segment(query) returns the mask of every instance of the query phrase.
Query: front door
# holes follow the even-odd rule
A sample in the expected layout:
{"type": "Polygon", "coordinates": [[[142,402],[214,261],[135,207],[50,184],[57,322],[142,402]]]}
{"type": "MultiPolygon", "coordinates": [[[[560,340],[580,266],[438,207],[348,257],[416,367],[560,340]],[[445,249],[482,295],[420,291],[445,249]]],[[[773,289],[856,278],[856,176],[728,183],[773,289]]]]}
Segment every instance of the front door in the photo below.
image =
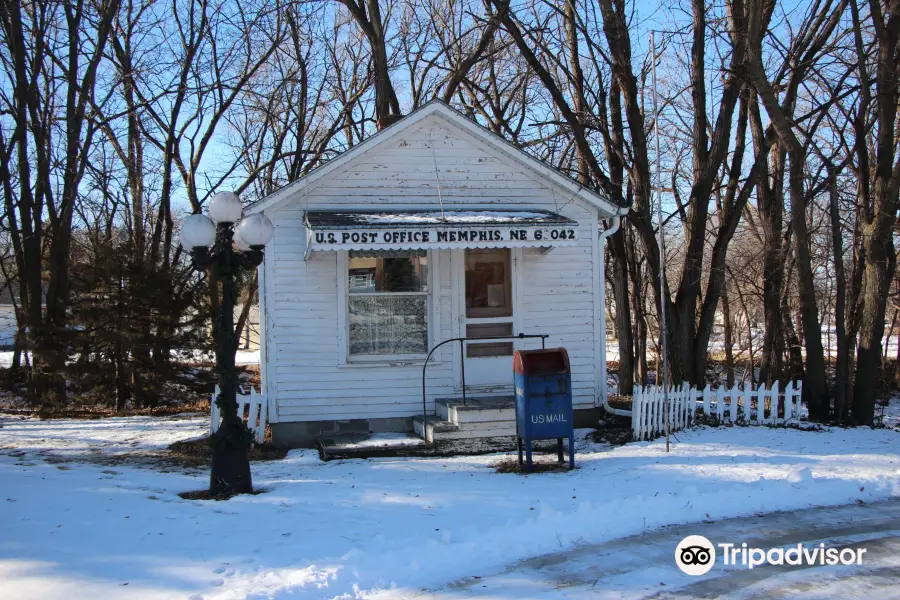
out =
{"type": "MultiPolygon", "coordinates": [[[[469,338],[474,337],[487,338],[515,335],[513,313],[514,300],[512,251],[507,248],[492,249],[465,249],[464,254],[464,313],[462,317],[462,336],[469,338]]],[[[513,340],[489,340],[481,342],[470,341],[465,343],[464,354],[466,387],[475,391],[512,385],[512,359],[514,348],[513,340]]]]}

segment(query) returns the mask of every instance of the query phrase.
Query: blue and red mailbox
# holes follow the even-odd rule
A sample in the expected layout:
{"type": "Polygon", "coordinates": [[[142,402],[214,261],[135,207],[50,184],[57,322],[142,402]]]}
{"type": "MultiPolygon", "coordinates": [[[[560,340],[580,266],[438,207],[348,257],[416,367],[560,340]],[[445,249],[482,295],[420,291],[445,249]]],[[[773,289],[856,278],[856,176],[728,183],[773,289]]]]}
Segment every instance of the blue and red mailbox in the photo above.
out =
{"type": "Polygon", "coordinates": [[[532,471],[532,440],[556,438],[559,463],[563,462],[563,438],[568,438],[568,444],[570,468],[574,468],[574,431],[570,363],[565,348],[535,350],[516,350],[513,361],[516,405],[517,443],[520,465],[523,461],[523,442],[525,447],[526,461],[526,470],[532,471]]]}

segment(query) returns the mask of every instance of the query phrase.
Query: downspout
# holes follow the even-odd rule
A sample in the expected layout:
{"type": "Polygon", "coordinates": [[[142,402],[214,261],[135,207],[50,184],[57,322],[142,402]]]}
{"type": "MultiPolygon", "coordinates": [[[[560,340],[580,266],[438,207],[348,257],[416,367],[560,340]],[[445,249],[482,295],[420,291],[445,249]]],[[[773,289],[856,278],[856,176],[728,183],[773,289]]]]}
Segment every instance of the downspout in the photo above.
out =
{"type": "Polygon", "coordinates": [[[608,227],[604,230],[598,222],[598,237],[600,245],[600,256],[598,290],[598,297],[602,303],[600,314],[599,328],[600,338],[600,362],[599,393],[601,404],[606,412],[618,416],[631,417],[631,411],[616,409],[608,405],[607,372],[606,319],[605,284],[605,240],[620,228],[622,218],[628,213],[630,207],[620,207],[611,218],[608,227]]]}

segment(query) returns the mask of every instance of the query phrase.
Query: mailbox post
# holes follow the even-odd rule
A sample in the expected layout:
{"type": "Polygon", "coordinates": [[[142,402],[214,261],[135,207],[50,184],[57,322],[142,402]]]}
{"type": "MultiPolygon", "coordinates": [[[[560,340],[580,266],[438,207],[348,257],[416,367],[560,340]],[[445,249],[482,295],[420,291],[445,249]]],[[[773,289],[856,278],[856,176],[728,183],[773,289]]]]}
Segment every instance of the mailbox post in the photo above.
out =
{"type": "Polygon", "coordinates": [[[523,443],[525,448],[526,470],[532,472],[532,440],[556,438],[559,463],[563,462],[563,438],[568,438],[569,466],[574,469],[574,432],[570,366],[567,351],[563,348],[537,350],[518,350],[514,356],[514,372],[516,407],[517,441],[519,464],[523,464],[523,443]]]}

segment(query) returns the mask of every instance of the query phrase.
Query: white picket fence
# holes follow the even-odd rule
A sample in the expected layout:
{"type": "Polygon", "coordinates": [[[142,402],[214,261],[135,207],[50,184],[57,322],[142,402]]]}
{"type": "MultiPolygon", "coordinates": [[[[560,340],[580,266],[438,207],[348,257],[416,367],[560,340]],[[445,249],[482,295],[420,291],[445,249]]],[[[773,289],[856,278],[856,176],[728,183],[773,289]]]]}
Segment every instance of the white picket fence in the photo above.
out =
{"type": "MultiPolygon", "coordinates": [[[[237,394],[238,416],[245,420],[249,428],[254,432],[257,443],[262,443],[264,439],[267,420],[267,403],[265,397],[257,393],[255,389],[251,386],[249,395],[237,394]]],[[[211,408],[210,421],[210,434],[215,433],[221,422],[221,412],[215,401],[220,391],[217,385],[210,403],[211,408]]]]}
{"type": "MultiPolygon", "coordinates": [[[[714,390],[708,385],[702,390],[685,384],[669,388],[669,417],[670,431],[676,431],[695,424],[700,414],[715,418],[721,424],[770,425],[781,424],[800,418],[802,382],[788,382],[783,393],[779,388],[779,382],[775,382],[770,389],[764,383],[756,389],[748,388],[741,389],[736,386],[730,389],[721,387],[714,390]]],[[[665,402],[663,388],[651,387],[635,388],[632,405],[632,419],[633,439],[638,440],[651,439],[665,432],[665,402]]]]}

